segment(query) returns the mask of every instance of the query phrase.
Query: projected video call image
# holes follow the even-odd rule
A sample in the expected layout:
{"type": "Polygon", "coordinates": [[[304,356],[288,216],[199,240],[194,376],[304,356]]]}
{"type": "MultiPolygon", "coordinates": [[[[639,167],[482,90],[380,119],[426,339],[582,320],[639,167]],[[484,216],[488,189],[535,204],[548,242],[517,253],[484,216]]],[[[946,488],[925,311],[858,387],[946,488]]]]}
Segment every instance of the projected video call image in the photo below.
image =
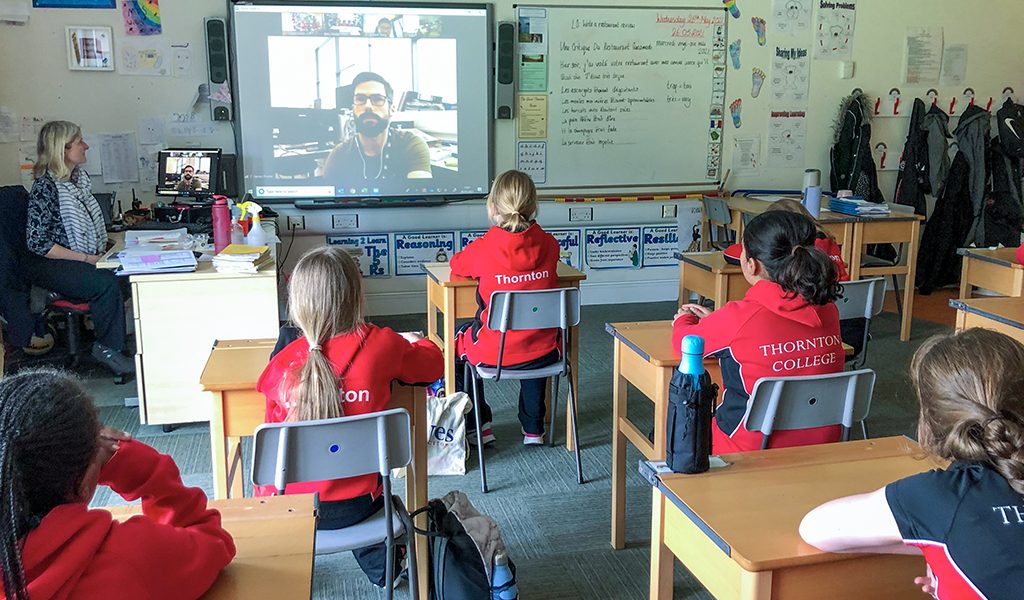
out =
{"type": "MultiPolygon", "coordinates": [[[[275,15],[278,32],[265,35],[268,105],[254,110],[267,116],[255,125],[270,131],[250,133],[248,122],[243,129],[243,139],[261,137],[261,147],[254,150],[260,160],[257,168],[247,153],[246,177],[251,177],[258,196],[298,193],[314,196],[373,195],[485,191],[487,183],[486,162],[487,132],[460,132],[459,80],[472,73],[486,83],[486,70],[475,75],[475,58],[461,64],[466,49],[460,48],[468,23],[450,27],[448,20],[427,10],[338,8],[322,12],[298,12],[283,10],[275,15]],[[482,150],[467,173],[460,161],[460,142],[482,150]]],[[[478,98],[473,98],[469,114],[487,119],[487,88],[482,86],[478,98]]],[[[247,119],[243,82],[243,123],[247,119]]],[[[481,28],[481,42],[486,39],[486,29],[481,28]]]]}

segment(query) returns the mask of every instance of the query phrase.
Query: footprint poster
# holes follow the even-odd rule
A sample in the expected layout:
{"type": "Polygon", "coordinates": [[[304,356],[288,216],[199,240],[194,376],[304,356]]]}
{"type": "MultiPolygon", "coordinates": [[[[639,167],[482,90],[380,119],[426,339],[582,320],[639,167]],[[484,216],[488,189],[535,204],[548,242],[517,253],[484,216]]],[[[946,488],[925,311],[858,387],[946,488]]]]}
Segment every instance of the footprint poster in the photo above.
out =
{"type": "Polygon", "coordinates": [[[792,47],[776,47],[773,55],[771,80],[772,108],[804,108],[808,107],[809,87],[809,52],[808,48],[792,47]]]}

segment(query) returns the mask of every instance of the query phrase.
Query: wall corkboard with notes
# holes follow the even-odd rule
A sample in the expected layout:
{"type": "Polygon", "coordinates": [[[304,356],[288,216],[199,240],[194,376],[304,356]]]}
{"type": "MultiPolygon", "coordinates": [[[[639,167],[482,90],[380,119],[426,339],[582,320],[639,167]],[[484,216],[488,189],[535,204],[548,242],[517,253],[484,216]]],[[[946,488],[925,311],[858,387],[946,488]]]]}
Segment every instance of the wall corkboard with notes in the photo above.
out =
{"type": "Polygon", "coordinates": [[[518,147],[520,162],[544,189],[697,185],[717,184],[721,176],[722,135],[725,112],[727,12],[721,8],[552,7],[517,6],[519,30],[518,73],[518,147]]]}

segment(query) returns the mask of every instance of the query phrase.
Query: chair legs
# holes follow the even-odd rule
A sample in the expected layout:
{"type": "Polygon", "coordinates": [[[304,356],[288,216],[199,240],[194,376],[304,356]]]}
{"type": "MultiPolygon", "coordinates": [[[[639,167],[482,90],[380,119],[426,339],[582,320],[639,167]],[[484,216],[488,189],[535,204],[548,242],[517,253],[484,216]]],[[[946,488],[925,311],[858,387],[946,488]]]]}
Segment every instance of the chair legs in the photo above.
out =
{"type": "Polygon", "coordinates": [[[582,484],[585,482],[582,471],[581,452],[578,431],[577,415],[576,392],[571,372],[571,368],[567,367],[568,395],[568,409],[570,413],[573,440],[578,484],[582,484]]]}
{"type": "Polygon", "coordinates": [[[69,360],[71,368],[76,368],[79,363],[79,356],[81,341],[81,337],[79,327],[80,323],[78,315],[69,311],[65,313],[66,327],[66,331],[68,343],[69,360]]]}
{"type": "MultiPolygon", "coordinates": [[[[405,530],[404,541],[406,545],[406,554],[408,561],[408,571],[410,591],[410,595],[413,600],[419,600],[418,575],[418,567],[416,549],[416,535],[413,522],[401,498],[396,496],[394,500],[405,530]]],[[[394,576],[390,579],[394,582],[394,576]]]]}
{"type": "Polygon", "coordinates": [[[863,435],[863,439],[867,440],[869,438],[868,429],[866,422],[866,419],[865,419],[861,421],[861,427],[863,435]]]}
{"type": "Polygon", "coordinates": [[[549,446],[554,446],[554,435],[555,425],[558,413],[557,406],[558,406],[559,390],[559,377],[557,376],[552,377],[551,396],[551,412],[549,416],[548,439],[549,446]]]}
{"type": "Polygon", "coordinates": [[[469,385],[472,385],[473,393],[474,416],[477,442],[477,448],[481,480],[481,489],[483,494],[488,492],[486,477],[486,470],[484,454],[484,447],[482,439],[482,424],[480,418],[480,408],[479,399],[482,395],[482,383],[477,376],[473,365],[468,361],[466,361],[464,371],[463,382],[464,388],[469,385]]]}
{"type": "Polygon", "coordinates": [[[895,293],[895,300],[899,317],[902,319],[903,313],[902,300],[901,295],[900,288],[897,275],[892,275],[893,288],[895,293]]]}

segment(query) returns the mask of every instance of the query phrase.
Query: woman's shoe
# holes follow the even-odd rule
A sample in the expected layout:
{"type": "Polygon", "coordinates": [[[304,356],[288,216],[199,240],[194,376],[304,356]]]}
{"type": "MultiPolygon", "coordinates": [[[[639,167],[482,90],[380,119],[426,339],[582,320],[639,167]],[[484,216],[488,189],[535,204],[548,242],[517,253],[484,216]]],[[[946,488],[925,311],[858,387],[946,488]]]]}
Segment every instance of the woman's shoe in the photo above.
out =
{"type": "Polygon", "coordinates": [[[134,360],[96,341],[93,345],[91,353],[92,357],[118,375],[131,374],[135,372],[135,365],[134,360]]]}

